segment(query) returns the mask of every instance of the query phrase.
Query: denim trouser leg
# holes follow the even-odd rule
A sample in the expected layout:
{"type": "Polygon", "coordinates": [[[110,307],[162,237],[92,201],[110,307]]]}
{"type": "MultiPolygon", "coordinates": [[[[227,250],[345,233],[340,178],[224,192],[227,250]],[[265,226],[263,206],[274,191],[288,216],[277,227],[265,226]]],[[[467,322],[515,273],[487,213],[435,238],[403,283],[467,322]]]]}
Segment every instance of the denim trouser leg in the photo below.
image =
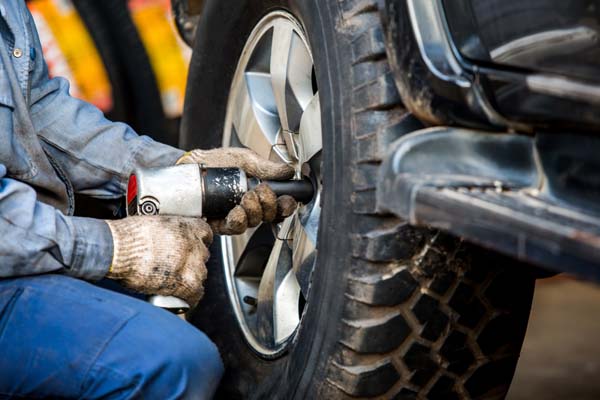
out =
{"type": "Polygon", "coordinates": [[[9,397],[87,398],[125,399],[130,398],[163,399],[183,398],[198,399],[211,398],[224,371],[216,346],[202,333],[171,314],[141,301],[99,288],[79,280],[57,275],[0,280],[0,398],[9,397]]]}

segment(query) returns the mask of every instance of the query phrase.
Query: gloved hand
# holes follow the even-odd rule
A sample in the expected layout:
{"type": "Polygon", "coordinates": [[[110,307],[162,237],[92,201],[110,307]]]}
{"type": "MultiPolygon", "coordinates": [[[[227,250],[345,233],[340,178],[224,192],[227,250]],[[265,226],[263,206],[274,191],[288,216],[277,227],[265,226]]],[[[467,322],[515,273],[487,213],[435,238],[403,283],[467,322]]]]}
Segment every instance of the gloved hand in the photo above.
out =
{"type": "Polygon", "coordinates": [[[211,229],[203,219],[165,216],[133,216],[121,220],[107,221],[112,234],[114,246],[113,262],[106,278],[118,280],[126,287],[137,292],[154,295],[174,296],[183,299],[193,308],[204,295],[203,285],[207,275],[207,270],[205,264],[209,257],[208,247],[214,238],[211,229]]]}
{"type": "MultiPolygon", "coordinates": [[[[215,232],[222,235],[234,235],[244,233],[247,228],[255,227],[262,222],[271,222],[285,219],[293,213],[297,206],[296,200],[289,196],[282,196],[277,198],[274,192],[265,184],[261,184],[252,191],[247,192],[243,197],[240,205],[235,207],[223,220],[208,221],[215,232]]],[[[207,167],[218,168],[239,168],[245,171],[248,175],[264,180],[281,180],[292,179],[295,170],[287,164],[270,161],[262,158],[252,150],[244,148],[220,148],[212,150],[194,150],[185,154],[176,164],[203,164],[207,167]]]]}

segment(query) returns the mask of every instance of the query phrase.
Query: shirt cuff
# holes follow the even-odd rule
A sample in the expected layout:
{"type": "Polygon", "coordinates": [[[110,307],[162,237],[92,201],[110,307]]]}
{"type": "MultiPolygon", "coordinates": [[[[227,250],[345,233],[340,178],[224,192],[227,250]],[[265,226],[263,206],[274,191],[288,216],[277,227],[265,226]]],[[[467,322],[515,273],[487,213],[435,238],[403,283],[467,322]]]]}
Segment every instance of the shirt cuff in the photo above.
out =
{"type": "Polygon", "coordinates": [[[96,219],[76,217],[68,217],[73,225],[75,233],[75,238],[73,260],[72,264],[68,270],[67,274],[81,279],[90,280],[99,280],[105,277],[109,269],[112,262],[113,252],[113,241],[109,226],[105,221],[96,219]]]}

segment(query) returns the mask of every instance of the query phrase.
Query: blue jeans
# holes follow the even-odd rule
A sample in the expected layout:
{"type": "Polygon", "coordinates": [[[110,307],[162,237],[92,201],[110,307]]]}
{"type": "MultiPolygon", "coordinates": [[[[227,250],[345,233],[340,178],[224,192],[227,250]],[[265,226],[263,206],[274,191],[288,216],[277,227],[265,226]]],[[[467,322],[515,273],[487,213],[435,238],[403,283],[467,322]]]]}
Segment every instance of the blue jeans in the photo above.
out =
{"type": "Polygon", "coordinates": [[[223,367],[217,348],[205,335],[176,316],[142,301],[96,287],[80,280],[58,275],[40,276],[0,280],[0,398],[38,398],[173,399],[178,398],[205,399],[213,396],[223,372],[223,367]]]}

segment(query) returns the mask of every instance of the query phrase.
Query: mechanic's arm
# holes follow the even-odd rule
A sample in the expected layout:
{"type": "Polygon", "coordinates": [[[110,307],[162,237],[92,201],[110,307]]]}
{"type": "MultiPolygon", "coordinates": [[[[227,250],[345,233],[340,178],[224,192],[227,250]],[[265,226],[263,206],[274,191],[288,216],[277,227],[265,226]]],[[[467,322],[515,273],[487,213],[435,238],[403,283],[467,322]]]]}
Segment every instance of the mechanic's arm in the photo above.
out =
{"type": "Polygon", "coordinates": [[[37,134],[46,144],[45,148],[64,168],[76,192],[100,198],[116,198],[124,194],[128,177],[136,167],[149,167],[172,166],[183,155],[183,151],[154,141],[146,136],[138,136],[129,125],[107,120],[99,109],[88,103],[69,96],[69,82],[61,78],[39,78],[32,90],[32,116],[37,134]]]}
{"type": "Polygon", "coordinates": [[[113,243],[108,225],[103,221],[85,218],[69,217],[64,215],[56,209],[37,200],[35,191],[29,186],[23,183],[6,177],[6,167],[0,163],[0,239],[0,277],[10,277],[46,273],[65,273],[75,277],[91,280],[101,279],[105,276],[110,266],[113,252],[113,243]]]}

